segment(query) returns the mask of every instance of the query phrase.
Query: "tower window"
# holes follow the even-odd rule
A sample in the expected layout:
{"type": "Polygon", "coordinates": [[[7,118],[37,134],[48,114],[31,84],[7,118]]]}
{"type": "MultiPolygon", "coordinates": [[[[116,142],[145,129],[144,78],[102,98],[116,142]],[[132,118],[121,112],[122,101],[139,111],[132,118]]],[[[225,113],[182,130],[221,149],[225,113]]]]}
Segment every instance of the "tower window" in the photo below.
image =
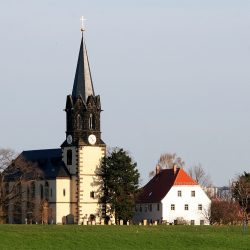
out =
{"type": "Polygon", "coordinates": [[[195,197],[195,191],[191,191],[191,197],[195,197]]]}
{"type": "Polygon", "coordinates": [[[72,165],[72,150],[68,149],[70,150],[67,150],[67,165],[72,165]]]}
{"type": "Polygon", "coordinates": [[[93,117],[92,113],[90,113],[89,120],[89,129],[93,129],[93,117]]]}
{"type": "Polygon", "coordinates": [[[95,195],[94,191],[91,191],[90,193],[90,197],[93,198],[95,197],[95,195]]]}
{"type": "Polygon", "coordinates": [[[64,188],[63,190],[63,196],[67,195],[66,194],[66,190],[64,188]]]}
{"type": "Polygon", "coordinates": [[[182,191],[180,189],[178,192],[178,197],[181,197],[182,195],[182,191]]]}
{"type": "Polygon", "coordinates": [[[175,204],[171,204],[171,210],[175,210],[175,204]]]}
{"type": "Polygon", "coordinates": [[[77,129],[82,129],[82,119],[80,114],[78,114],[77,117],[77,121],[76,124],[77,122],[76,126],[77,124],[77,129]]]}

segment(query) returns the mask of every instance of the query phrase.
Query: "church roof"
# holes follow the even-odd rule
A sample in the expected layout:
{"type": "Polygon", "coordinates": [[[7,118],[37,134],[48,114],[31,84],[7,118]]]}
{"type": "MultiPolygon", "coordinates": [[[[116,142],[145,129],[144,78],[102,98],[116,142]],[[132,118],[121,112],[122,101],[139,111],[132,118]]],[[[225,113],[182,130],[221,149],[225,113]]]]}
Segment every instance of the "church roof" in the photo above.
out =
{"type": "Polygon", "coordinates": [[[197,182],[192,179],[183,169],[177,167],[176,171],[173,169],[164,169],[162,170],[151,179],[141,190],[137,198],[137,203],[156,203],[161,202],[161,201],[166,195],[174,185],[198,185],[197,182]]]}
{"type": "MultiPolygon", "coordinates": [[[[28,161],[32,163],[32,168],[39,168],[40,177],[41,178],[50,179],[54,179],[60,177],[70,177],[70,174],[66,166],[62,160],[62,152],[60,148],[56,149],[52,149],[34,150],[24,151],[17,157],[21,157],[28,161]]],[[[11,174],[6,178],[9,179],[15,179],[15,177],[19,177],[20,173],[15,171],[15,175],[11,174]]]]}
{"type": "Polygon", "coordinates": [[[87,101],[88,96],[93,95],[94,97],[94,91],[91,74],[88,57],[87,51],[83,36],[82,37],[81,42],[78,59],[77,65],[74,82],[72,93],[73,100],[77,100],[75,99],[79,96],[81,96],[85,104],[87,101]]]}

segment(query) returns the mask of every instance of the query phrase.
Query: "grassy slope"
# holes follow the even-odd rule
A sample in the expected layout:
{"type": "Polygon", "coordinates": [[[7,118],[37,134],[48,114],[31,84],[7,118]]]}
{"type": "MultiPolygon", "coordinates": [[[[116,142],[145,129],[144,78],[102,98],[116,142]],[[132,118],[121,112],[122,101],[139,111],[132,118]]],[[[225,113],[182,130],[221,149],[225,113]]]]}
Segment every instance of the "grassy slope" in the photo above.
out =
{"type": "Polygon", "coordinates": [[[250,235],[249,231],[243,236],[240,227],[219,227],[205,226],[201,227],[189,226],[149,226],[145,227],[141,226],[71,226],[61,226],[23,225],[0,225],[0,249],[65,249],[86,249],[90,250],[95,249],[136,249],[190,249],[235,249],[250,249],[250,235]]]}

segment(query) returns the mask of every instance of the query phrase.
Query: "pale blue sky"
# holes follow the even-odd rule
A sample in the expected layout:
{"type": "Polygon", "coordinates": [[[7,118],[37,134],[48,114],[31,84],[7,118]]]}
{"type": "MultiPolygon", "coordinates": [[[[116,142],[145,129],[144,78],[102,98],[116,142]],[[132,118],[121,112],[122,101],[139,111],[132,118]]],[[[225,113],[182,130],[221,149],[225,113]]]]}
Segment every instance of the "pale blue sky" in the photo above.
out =
{"type": "Polygon", "coordinates": [[[102,126],[103,138],[108,146],[120,146],[128,150],[138,164],[143,184],[148,181],[148,173],[154,168],[161,153],[174,151],[186,161],[186,168],[200,162],[210,175],[215,185],[226,185],[236,174],[250,170],[250,41],[250,30],[249,0],[196,0],[109,1],[54,1],[50,0],[36,1],[6,1],[0,0],[0,28],[1,32],[0,61],[1,72],[0,77],[1,134],[0,147],[11,147],[18,151],[33,149],[51,148],[60,146],[65,137],[65,115],[63,111],[67,94],[71,94],[80,42],[80,16],[84,15],[87,19],[86,39],[95,90],[100,95],[104,111],[102,115],[102,126]]]}

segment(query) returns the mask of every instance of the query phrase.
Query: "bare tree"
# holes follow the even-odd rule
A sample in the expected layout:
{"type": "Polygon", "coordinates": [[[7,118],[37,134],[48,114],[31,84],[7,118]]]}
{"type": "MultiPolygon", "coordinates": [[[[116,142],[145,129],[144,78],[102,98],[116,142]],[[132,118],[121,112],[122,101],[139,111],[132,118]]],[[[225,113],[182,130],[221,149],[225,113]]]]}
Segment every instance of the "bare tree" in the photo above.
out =
{"type": "Polygon", "coordinates": [[[156,166],[155,171],[153,170],[149,172],[149,178],[153,177],[156,173],[163,169],[171,169],[175,165],[180,168],[183,168],[185,164],[181,157],[177,156],[177,154],[175,153],[165,153],[161,155],[156,166]]]}
{"type": "Polygon", "coordinates": [[[170,154],[172,153],[165,153],[161,155],[158,161],[158,165],[159,165],[161,169],[169,169],[173,168],[174,165],[176,165],[181,168],[184,167],[185,163],[182,159],[181,157],[177,156],[177,154],[176,153],[170,154]]]}
{"type": "Polygon", "coordinates": [[[209,220],[210,224],[219,224],[227,225],[229,224],[234,225],[239,223],[242,219],[242,215],[240,207],[238,203],[232,200],[226,200],[214,199],[211,201],[211,205],[208,211],[202,211],[202,214],[209,220]]]}
{"type": "Polygon", "coordinates": [[[17,155],[15,151],[11,149],[0,149],[0,171],[1,173],[9,166],[12,161],[13,160],[15,159],[17,155]]]}
{"type": "MultiPolygon", "coordinates": [[[[32,162],[27,161],[20,155],[16,158],[15,158],[17,154],[11,149],[0,149],[0,223],[5,223],[9,207],[11,205],[14,209],[16,218],[21,216],[21,212],[22,202],[26,201],[23,193],[26,192],[22,190],[22,185],[36,179],[41,178],[42,172],[37,169],[32,162]]],[[[30,199],[29,202],[31,203],[34,201],[30,199]]]]}
{"type": "Polygon", "coordinates": [[[201,164],[199,163],[198,165],[194,165],[194,166],[188,169],[188,174],[198,183],[203,187],[211,187],[212,185],[212,183],[210,177],[205,171],[201,164]]]}

